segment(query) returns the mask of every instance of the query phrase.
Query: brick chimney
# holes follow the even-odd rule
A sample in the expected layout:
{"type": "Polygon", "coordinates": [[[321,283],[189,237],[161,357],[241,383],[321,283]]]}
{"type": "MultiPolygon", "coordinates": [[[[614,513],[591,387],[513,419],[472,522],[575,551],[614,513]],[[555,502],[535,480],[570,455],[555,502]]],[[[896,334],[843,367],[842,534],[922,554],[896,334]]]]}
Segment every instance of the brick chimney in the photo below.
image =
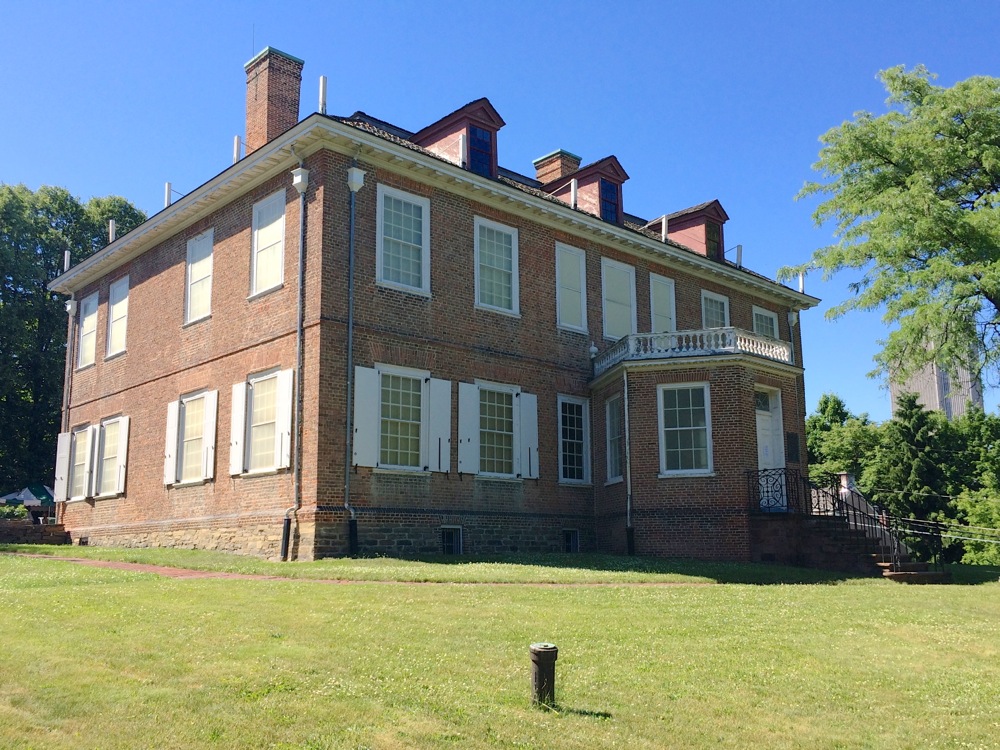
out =
{"type": "Polygon", "coordinates": [[[245,147],[248,155],[298,123],[301,80],[303,61],[271,47],[267,47],[245,65],[247,80],[245,147]]]}
{"type": "Polygon", "coordinates": [[[536,178],[540,183],[547,184],[554,180],[570,175],[579,169],[581,162],[581,157],[561,149],[536,159],[532,162],[536,169],[536,178]]]}

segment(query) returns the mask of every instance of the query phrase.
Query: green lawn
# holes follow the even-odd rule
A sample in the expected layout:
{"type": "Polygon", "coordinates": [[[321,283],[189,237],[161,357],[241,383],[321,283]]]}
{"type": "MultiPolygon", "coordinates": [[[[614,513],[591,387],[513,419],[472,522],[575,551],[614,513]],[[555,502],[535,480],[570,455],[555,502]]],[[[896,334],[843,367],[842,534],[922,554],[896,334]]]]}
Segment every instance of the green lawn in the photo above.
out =
{"type": "Polygon", "coordinates": [[[371,581],[345,586],[298,580],[169,579],[149,574],[90,568],[56,560],[0,555],[0,745],[5,748],[750,748],[995,748],[1000,738],[1000,570],[982,569],[962,580],[993,580],[975,585],[908,587],[877,580],[851,579],[777,568],[562,556],[457,564],[387,560],[354,560],[280,566],[221,555],[176,551],[47,548],[62,553],[274,574],[276,569],[298,578],[351,578],[371,581]],[[542,639],[558,643],[557,711],[530,708],[528,644],[542,639]],[[554,582],[754,581],[820,582],[667,586],[399,585],[395,580],[554,582]]]}

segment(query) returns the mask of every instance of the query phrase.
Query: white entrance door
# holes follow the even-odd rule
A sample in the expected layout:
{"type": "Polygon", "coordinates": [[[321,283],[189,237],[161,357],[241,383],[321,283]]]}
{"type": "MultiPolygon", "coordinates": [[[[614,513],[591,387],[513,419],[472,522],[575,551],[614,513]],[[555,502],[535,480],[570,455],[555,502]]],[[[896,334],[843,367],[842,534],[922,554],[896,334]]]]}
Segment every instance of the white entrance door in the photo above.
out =
{"type": "Polygon", "coordinates": [[[760,508],[766,511],[783,511],[787,509],[787,491],[784,472],[785,460],[780,401],[780,391],[755,390],[755,401],[759,479],[760,508]]]}

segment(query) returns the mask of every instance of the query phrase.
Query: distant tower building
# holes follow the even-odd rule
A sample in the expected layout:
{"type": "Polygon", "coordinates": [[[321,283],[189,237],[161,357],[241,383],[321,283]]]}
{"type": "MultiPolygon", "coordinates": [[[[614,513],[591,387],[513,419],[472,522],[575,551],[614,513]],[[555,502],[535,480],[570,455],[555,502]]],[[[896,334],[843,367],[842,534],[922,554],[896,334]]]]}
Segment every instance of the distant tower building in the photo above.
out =
{"type": "Polygon", "coordinates": [[[902,393],[915,392],[918,396],[918,401],[928,409],[940,411],[950,420],[957,418],[965,414],[970,402],[982,409],[984,404],[981,383],[967,370],[962,367],[954,378],[935,363],[930,363],[901,384],[890,380],[890,391],[894,413],[898,398],[902,393]]]}

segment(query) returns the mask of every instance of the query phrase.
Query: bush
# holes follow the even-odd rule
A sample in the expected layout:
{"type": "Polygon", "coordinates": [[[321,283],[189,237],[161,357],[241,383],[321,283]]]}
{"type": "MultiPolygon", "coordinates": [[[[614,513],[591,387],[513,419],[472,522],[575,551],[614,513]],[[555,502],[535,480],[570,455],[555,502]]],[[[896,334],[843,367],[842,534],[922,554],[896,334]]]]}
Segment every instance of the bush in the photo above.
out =
{"type": "Polygon", "coordinates": [[[0,520],[23,520],[28,518],[28,511],[26,507],[22,505],[8,505],[4,504],[0,506],[0,520]]]}

